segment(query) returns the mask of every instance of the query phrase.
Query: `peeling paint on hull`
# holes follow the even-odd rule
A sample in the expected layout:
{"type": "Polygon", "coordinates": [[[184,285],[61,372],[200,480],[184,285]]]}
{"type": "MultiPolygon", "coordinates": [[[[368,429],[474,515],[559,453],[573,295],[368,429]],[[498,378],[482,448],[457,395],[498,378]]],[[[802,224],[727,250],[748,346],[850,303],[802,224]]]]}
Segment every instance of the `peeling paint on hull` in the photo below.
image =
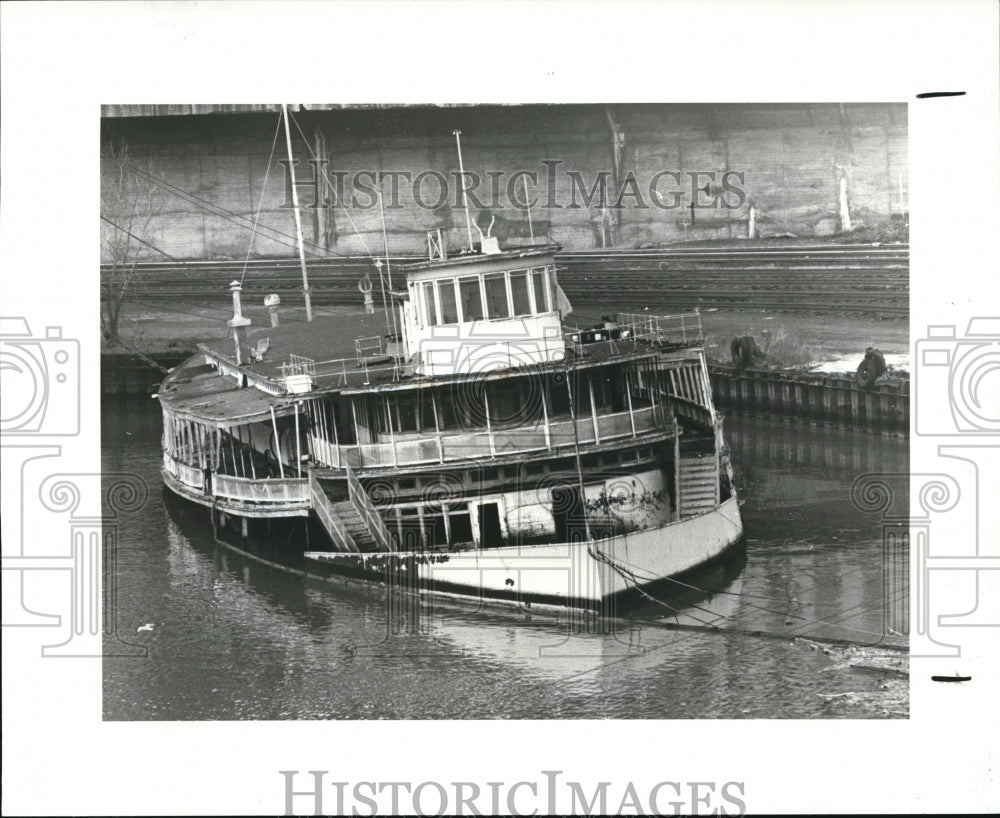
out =
{"type": "Polygon", "coordinates": [[[403,585],[421,593],[437,593],[559,607],[579,607],[597,609],[619,595],[705,567],[729,554],[743,540],[738,501],[734,496],[708,513],[656,528],[590,542],[521,546],[457,552],[430,553],[422,552],[355,554],[308,552],[304,555],[309,571],[321,574],[338,574],[403,585]]]}

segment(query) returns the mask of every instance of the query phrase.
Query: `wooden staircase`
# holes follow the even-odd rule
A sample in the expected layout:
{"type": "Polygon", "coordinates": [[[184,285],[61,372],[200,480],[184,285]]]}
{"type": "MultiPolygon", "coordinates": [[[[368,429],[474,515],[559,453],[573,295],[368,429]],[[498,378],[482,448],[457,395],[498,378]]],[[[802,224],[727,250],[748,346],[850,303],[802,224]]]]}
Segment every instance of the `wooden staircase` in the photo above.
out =
{"type": "Polygon", "coordinates": [[[681,519],[705,513],[715,508],[719,503],[719,477],[717,460],[713,452],[712,454],[682,456],[680,460],[679,477],[679,515],[681,519]]]}
{"type": "Polygon", "coordinates": [[[312,509],[323,526],[336,550],[347,553],[357,553],[363,551],[395,551],[396,547],[384,523],[361,484],[348,468],[346,472],[349,499],[333,502],[326,493],[315,473],[311,471],[309,477],[310,498],[312,509]]]}

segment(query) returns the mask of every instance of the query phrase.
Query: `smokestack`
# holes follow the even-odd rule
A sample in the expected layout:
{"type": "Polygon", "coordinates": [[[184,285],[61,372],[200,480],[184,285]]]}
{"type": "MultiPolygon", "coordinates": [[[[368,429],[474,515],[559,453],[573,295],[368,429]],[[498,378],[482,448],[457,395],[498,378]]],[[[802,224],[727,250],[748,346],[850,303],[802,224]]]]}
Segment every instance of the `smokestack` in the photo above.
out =
{"type": "Polygon", "coordinates": [[[242,287],[239,281],[233,280],[230,285],[233,299],[234,316],[226,323],[233,329],[236,363],[238,367],[249,360],[249,347],[247,327],[251,326],[251,320],[242,315],[241,295],[242,287]]]}
{"type": "Polygon", "coordinates": [[[280,305],[280,298],[278,294],[268,294],[264,300],[264,305],[269,308],[270,319],[272,328],[277,328],[279,325],[278,306],[280,305]]]}

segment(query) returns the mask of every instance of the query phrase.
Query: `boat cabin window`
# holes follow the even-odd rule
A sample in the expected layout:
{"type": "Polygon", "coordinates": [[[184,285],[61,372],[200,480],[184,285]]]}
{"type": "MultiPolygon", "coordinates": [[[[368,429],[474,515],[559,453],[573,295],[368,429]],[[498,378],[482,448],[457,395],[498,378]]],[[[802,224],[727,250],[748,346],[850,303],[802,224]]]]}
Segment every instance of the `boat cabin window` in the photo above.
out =
{"type": "Polygon", "coordinates": [[[496,273],[484,276],[485,289],[488,311],[488,317],[492,319],[505,319],[511,317],[511,312],[505,273],[496,273]]]}
{"type": "Polygon", "coordinates": [[[548,302],[547,294],[546,277],[544,268],[540,268],[531,270],[531,275],[535,307],[534,307],[536,314],[550,310],[551,308],[548,302]]]}
{"type": "Polygon", "coordinates": [[[535,268],[528,270],[520,270],[426,281],[419,286],[424,326],[448,325],[487,319],[499,320],[548,312],[552,309],[548,280],[548,268],[535,268]]]}
{"type": "Polygon", "coordinates": [[[455,279],[445,279],[437,282],[440,307],[440,324],[454,324],[459,322],[459,318],[455,286],[456,284],[455,279]]]}
{"type": "Polygon", "coordinates": [[[531,295],[529,287],[527,271],[510,272],[510,286],[512,299],[513,315],[518,317],[532,314],[531,295]]]}
{"type": "Polygon", "coordinates": [[[425,326],[431,326],[437,323],[436,318],[436,306],[433,282],[424,282],[422,286],[422,299],[424,307],[424,322],[425,326]]]}
{"type": "Polygon", "coordinates": [[[468,322],[483,319],[485,314],[483,308],[480,280],[478,276],[459,278],[459,287],[461,296],[462,320],[468,322]]]}

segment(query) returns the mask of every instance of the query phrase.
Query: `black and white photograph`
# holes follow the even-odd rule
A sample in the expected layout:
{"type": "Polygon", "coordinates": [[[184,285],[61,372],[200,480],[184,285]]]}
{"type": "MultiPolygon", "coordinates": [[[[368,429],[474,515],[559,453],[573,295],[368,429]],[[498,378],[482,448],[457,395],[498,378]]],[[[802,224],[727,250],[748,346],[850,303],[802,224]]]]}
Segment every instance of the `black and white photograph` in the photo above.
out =
{"type": "Polygon", "coordinates": [[[63,3],[3,5],[2,386],[5,814],[745,814],[755,812],[994,811],[1000,803],[994,763],[1000,580],[996,514],[1000,325],[994,224],[1000,219],[996,7],[970,0],[948,12],[917,4],[910,20],[892,3],[792,10],[785,4],[620,4],[63,3]],[[104,25],[89,46],[75,38],[85,10],[104,25]],[[58,769],[67,783],[56,793],[41,784],[58,769]]]}
{"type": "Polygon", "coordinates": [[[104,662],[104,716],[111,719],[324,718],[905,718],[907,714],[907,543],[875,514],[884,493],[905,508],[907,482],[870,473],[907,474],[909,411],[907,157],[906,104],[350,106],[329,105],[107,106],[102,113],[102,458],[107,474],[135,473],[152,500],[119,527],[116,629],[107,636],[124,655],[104,662]],[[150,650],[149,661],[133,662],[125,644],[150,650]]]}

